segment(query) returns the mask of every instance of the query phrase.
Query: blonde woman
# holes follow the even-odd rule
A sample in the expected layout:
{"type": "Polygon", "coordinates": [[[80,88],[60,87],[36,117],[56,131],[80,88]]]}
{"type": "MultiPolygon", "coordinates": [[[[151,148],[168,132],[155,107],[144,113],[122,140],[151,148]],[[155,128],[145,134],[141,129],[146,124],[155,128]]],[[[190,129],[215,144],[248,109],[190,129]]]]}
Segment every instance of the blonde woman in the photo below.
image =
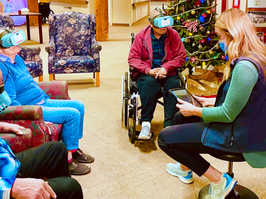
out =
{"type": "Polygon", "coordinates": [[[253,25],[246,13],[237,9],[228,9],[217,19],[215,30],[220,39],[220,47],[225,50],[229,58],[225,72],[224,80],[219,89],[215,103],[209,99],[197,98],[203,104],[203,108],[196,107],[189,103],[178,99],[179,103],[176,105],[180,110],[178,125],[165,129],[160,133],[158,141],[160,148],[168,155],[178,162],[177,164],[169,163],[166,169],[169,174],[176,176],[184,183],[189,183],[193,182],[192,170],[198,175],[207,177],[211,183],[209,194],[206,198],[224,199],[234,188],[236,181],[227,174],[219,171],[210,165],[200,154],[214,152],[225,154],[235,153],[242,154],[250,165],[254,167],[266,167],[266,136],[265,132],[266,124],[264,120],[266,112],[266,76],[264,63],[266,63],[266,49],[264,44],[258,39],[253,25]],[[260,161],[255,161],[258,154],[260,155],[260,161]],[[186,124],[181,124],[185,122],[191,122],[186,124]],[[207,107],[213,105],[215,107],[207,107]]]}

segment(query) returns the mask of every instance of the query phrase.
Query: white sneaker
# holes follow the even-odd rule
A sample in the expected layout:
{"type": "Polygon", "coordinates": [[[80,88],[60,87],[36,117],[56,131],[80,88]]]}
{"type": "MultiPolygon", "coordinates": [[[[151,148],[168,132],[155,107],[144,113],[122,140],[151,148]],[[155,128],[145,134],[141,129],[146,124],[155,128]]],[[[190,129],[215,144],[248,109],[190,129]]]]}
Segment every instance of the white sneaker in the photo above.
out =
{"type": "Polygon", "coordinates": [[[151,133],[150,131],[151,127],[151,123],[149,122],[142,122],[142,129],[138,137],[138,139],[142,139],[147,140],[151,138],[151,133]]]}
{"type": "Polygon", "coordinates": [[[178,161],[176,164],[170,163],[168,163],[166,167],[166,171],[171,175],[178,177],[183,183],[189,184],[193,182],[193,177],[192,172],[191,170],[185,171],[184,171],[180,168],[180,164],[178,161]]]}

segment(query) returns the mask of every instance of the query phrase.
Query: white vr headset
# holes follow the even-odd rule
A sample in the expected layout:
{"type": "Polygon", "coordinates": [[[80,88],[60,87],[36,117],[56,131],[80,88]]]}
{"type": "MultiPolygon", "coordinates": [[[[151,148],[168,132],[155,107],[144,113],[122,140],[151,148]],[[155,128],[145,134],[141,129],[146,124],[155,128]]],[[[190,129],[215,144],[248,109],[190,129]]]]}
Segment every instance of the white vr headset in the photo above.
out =
{"type": "Polygon", "coordinates": [[[171,26],[174,24],[173,18],[169,16],[164,16],[161,9],[157,7],[157,8],[154,9],[160,12],[160,15],[153,19],[151,18],[149,18],[149,20],[155,27],[159,28],[163,28],[171,26]]]}
{"type": "Polygon", "coordinates": [[[2,29],[4,30],[0,30],[0,45],[5,48],[6,48],[18,45],[22,43],[26,40],[26,37],[24,32],[20,30],[21,31],[14,31],[14,32],[7,29],[2,29]]]}

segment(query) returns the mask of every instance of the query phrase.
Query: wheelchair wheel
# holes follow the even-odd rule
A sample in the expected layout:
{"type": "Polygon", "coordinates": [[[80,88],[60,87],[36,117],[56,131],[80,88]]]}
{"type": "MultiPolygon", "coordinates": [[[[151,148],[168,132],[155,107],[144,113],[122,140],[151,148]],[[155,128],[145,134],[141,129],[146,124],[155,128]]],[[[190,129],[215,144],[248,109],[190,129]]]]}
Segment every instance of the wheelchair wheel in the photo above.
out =
{"type": "Polygon", "coordinates": [[[132,126],[130,126],[128,130],[128,132],[129,138],[131,143],[134,144],[136,139],[136,129],[132,126]]]}
{"type": "Polygon", "coordinates": [[[128,125],[128,100],[129,96],[128,85],[128,74],[126,71],[125,76],[122,76],[122,113],[121,117],[122,121],[122,124],[127,127],[128,125]]]}
{"type": "Polygon", "coordinates": [[[129,133],[129,138],[131,143],[134,144],[136,139],[137,139],[136,136],[137,132],[136,132],[137,116],[137,99],[138,98],[134,97],[129,100],[131,100],[131,104],[129,108],[129,116],[131,123],[130,122],[129,133]]]}

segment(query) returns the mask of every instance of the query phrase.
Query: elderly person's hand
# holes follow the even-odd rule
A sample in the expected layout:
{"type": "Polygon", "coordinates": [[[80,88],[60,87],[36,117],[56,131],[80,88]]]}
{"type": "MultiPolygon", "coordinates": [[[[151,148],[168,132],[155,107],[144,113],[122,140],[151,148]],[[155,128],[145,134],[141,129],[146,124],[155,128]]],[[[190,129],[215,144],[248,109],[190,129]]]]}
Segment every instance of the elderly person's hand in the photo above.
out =
{"type": "Polygon", "coordinates": [[[20,130],[24,129],[25,129],[25,128],[16,124],[7,123],[3,122],[0,122],[0,132],[12,132],[18,135],[23,135],[23,132],[20,130]]]}
{"type": "Polygon", "coordinates": [[[178,103],[176,105],[177,109],[178,107],[180,112],[183,116],[187,117],[192,116],[197,116],[202,117],[202,108],[194,106],[193,104],[189,103],[178,98],[178,103]]]}
{"type": "Polygon", "coordinates": [[[155,78],[155,79],[160,78],[158,79],[165,78],[167,74],[167,70],[166,72],[165,68],[161,67],[162,68],[158,68],[161,70],[158,70],[156,75],[155,78]]]}
{"type": "Polygon", "coordinates": [[[56,195],[52,188],[48,185],[48,183],[41,179],[27,178],[17,178],[14,182],[14,183],[11,190],[11,197],[15,198],[24,199],[45,199],[56,198],[56,195]]]}
{"type": "Polygon", "coordinates": [[[159,73],[157,72],[161,69],[159,68],[153,68],[155,69],[151,69],[148,74],[154,77],[159,73]]]}

